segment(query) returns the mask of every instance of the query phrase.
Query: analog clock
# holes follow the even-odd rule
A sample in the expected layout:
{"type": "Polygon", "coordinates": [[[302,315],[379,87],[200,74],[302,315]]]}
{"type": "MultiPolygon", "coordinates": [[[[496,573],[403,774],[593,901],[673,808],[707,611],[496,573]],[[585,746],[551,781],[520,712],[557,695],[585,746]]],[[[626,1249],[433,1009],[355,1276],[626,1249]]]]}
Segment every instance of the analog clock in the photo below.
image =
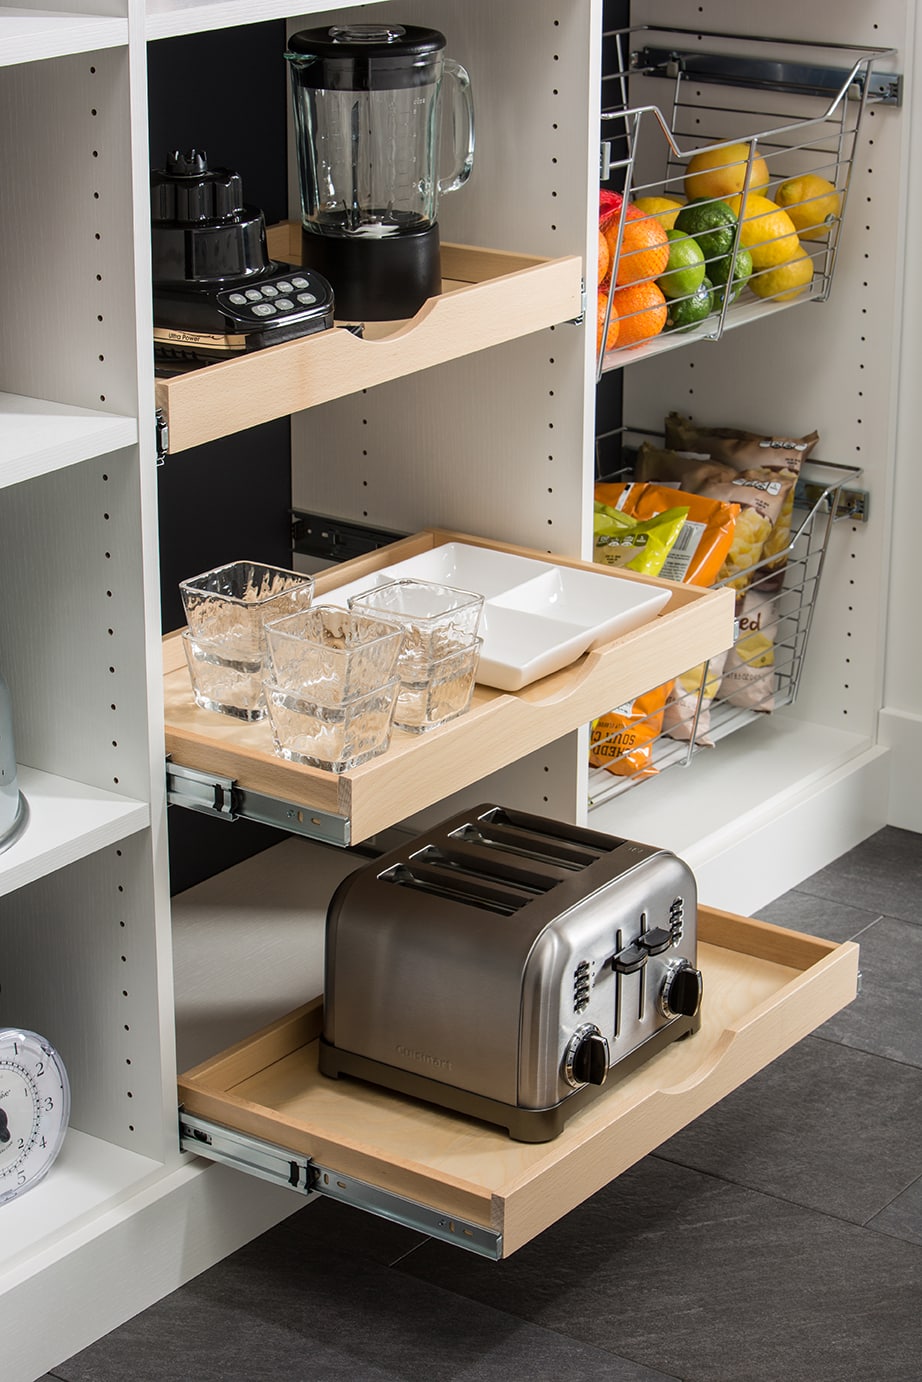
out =
{"type": "Polygon", "coordinates": [[[0,1028],[0,1205],[32,1188],[46,1174],[60,1151],[67,1127],[70,1109],[69,1081],[61,1058],[48,1041],[31,1031],[0,1028]]]}

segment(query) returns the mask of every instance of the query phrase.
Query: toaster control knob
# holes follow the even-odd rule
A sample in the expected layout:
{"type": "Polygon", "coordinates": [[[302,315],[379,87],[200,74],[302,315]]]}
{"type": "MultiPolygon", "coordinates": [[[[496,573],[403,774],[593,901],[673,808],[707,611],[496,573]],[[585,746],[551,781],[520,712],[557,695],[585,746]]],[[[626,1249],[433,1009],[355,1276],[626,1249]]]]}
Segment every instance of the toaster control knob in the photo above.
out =
{"type": "Polygon", "coordinates": [[[575,1031],[569,1042],[564,1055],[564,1073],[568,1083],[575,1087],[588,1084],[601,1085],[606,1079],[609,1067],[609,1047],[606,1039],[597,1027],[591,1024],[584,1024],[575,1031]]]}
{"type": "Polygon", "coordinates": [[[660,1009],[667,1018],[681,1016],[694,1017],[699,1010],[703,989],[703,978],[700,970],[696,969],[687,961],[679,961],[669,969],[663,984],[660,997],[660,1009]]]}

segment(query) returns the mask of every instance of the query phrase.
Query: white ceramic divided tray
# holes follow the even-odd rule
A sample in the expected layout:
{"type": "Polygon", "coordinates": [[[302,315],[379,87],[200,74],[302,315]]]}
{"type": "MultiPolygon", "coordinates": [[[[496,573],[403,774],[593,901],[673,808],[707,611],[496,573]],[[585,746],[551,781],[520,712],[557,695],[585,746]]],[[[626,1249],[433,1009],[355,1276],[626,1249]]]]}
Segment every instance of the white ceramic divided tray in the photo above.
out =
{"type": "Polygon", "coordinates": [[[604,573],[573,569],[464,543],[448,543],[326,592],[321,603],[345,605],[349,598],[397,579],[415,578],[481,594],[485,599],[480,633],[484,641],[477,674],[479,683],[506,691],[515,691],[572,663],[587,650],[627,633],[654,618],[667,602],[671,592],[641,581],[619,581],[604,573]]]}

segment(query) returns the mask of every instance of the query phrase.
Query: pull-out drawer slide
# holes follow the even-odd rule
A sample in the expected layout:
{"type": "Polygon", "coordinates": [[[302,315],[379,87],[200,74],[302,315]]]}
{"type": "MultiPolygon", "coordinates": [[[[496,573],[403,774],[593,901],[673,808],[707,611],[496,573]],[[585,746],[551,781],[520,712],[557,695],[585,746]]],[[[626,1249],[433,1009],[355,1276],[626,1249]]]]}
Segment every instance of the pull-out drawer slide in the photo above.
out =
{"type": "Polygon", "coordinates": [[[502,1257],[502,1234],[446,1214],[357,1179],[318,1165],[314,1161],[255,1137],[235,1132],[205,1119],[186,1114],[180,1109],[180,1143],[183,1150],[297,1191],[307,1198],[322,1195],[364,1210],[422,1233],[494,1260],[502,1257]]]}

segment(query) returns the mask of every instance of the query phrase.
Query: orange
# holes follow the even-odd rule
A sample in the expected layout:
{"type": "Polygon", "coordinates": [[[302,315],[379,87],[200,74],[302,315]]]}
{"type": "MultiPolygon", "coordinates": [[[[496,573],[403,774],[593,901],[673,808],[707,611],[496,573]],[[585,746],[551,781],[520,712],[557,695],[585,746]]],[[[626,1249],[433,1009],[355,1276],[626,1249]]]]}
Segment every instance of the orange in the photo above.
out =
{"type": "Polygon", "coordinates": [[[614,297],[614,309],[618,314],[620,324],[618,340],[619,347],[635,345],[658,335],[664,328],[667,318],[667,304],[663,293],[654,282],[648,281],[629,285],[616,290],[614,297]]]}
{"type": "MultiPolygon", "coordinates": [[[[623,285],[655,278],[666,270],[669,258],[669,242],[666,230],[657,218],[648,216],[626,221],[623,231],[620,253],[615,272],[616,284],[623,285]]],[[[617,226],[608,231],[609,247],[613,254],[616,242],[617,226]]]]}
{"type": "Polygon", "coordinates": [[[610,266],[610,261],[611,257],[608,242],[603,232],[599,230],[598,257],[598,283],[601,285],[607,278],[610,266]]]}
{"type": "MultiPolygon", "coordinates": [[[[608,292],[598,291],[597,341],[597,350],[601,350],[608,299],[608,292]]],[[[609,327],[604,347],[606,351],[613,349],[618,342],[620,323],[616,308],[613,304],[609,323],[609,327]]]]}

